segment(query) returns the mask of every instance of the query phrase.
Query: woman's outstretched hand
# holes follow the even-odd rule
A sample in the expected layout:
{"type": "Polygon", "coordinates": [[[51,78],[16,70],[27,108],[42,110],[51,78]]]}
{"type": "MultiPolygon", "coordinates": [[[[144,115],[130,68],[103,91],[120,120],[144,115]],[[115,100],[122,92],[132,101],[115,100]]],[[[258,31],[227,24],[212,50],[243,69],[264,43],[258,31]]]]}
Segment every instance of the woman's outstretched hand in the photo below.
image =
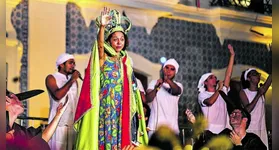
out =
{"type": "Polygon", "coordinates": [[[109,16],[110,9],[106,7],[104,7],[104,9],[101,13],[101,24],[102,26],[106,26],[110,21],[111,20],[111,16],[109,16]]]}

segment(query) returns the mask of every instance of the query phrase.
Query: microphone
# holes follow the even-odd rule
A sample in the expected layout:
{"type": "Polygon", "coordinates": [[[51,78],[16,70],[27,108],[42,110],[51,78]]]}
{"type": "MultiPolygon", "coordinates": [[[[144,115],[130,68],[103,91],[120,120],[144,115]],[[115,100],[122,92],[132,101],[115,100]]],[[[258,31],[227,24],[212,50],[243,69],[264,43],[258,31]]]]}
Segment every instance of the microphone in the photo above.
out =
{"type": "Polygon", "coordinates": [[[160,88],[162,84],[163,83],[159,83],[156,87],[156,88],[160,88]]]}
{"type": "Polygon", "coordinates": [[[164,76],[163,69],[161,69],[160,72],[160,78],[161,78],[163,82],[158,84],[159,85],[155,86],[156,90],[158,91],[161,87],[162,83],[163,85],[164,80],[164,76]]]}
{"type": "Polygon", "coordinates": [[[218,88],[219,85],[218,84],[220,80],[217,80],[216,83],[217,84],[213,86],[216,88],[218,88]]]}
{"type": "MultiPolygon", "coordinates": [[[[81,75],[79,75],[79,79],[83,81],[83,77],[82,79],[81,75]]],[[[72,73],[72,74],[76,71],[78,71],[74,69],[72,73]]]]}
{"type": "Polygon", "coordinates": [[[79,79],[83,81],[83,79],[80,75],[79,78],[79,79]]]}
{"type": "Polygon", "coordinates": [[[159,85],[155,86],[155,89],[158,91],[161,87],[162,84],[163,84],[164,80],[165,79],[161,78],[163,81],[163,82],[158,84],[159,85]]]}

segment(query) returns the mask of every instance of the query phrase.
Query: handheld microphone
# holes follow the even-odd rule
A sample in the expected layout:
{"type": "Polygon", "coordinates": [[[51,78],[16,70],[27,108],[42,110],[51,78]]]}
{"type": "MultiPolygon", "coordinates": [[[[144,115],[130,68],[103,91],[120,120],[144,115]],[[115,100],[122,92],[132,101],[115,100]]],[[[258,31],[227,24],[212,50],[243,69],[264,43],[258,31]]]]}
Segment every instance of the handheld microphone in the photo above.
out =
{"type": "MultiPolygon", "coordinates": [[[[79,75],[79,79],[83,81],[83,77],[82,79],[81,75],[79,75]]],[[[72,73],[72,74],[76,71],[78,71],[74,69],[72,73]]]]}
{"type": "Polygon", "coordinates": [[[160,88],[164,81],[164,78],[161,78],[163,82],[158,84],[156,87],[156,88],[160,88]]]}
{"type": "Polygon", "coordinates": [[[163,82],[158,84],[155,88],[158,90],[159,90],[164,81],[164,74],[162,68],[160,71],[160,78],[161,78],[163,82]]]}
{"type": "Polygon", "coordinates": [[[79,78],[79,79],[83,81],[83,79],[80,75],[79,78]]]}
{"type": "Polygon", "coordinates": [[[217,88],[219,88],[219,84],[218,84],[220,80],[217,80],[216,83],[215,88],[219,89],[217,88]]]}
{"type": "Polygon", "coordinates": [[[156,87],[155,85],[155,89],[158,91],[160,88],[162,84],[163,83],[159,83],[156,87]]]}

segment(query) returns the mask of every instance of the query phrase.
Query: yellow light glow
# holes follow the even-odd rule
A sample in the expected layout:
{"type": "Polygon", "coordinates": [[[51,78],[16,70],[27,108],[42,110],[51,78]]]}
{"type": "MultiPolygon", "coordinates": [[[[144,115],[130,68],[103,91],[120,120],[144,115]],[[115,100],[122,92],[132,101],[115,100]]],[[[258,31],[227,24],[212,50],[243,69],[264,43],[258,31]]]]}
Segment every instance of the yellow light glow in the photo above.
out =
{"type": "Polygon", "coordinates": [[[240,3],[243,7],[248,7],[251,3],[251,1],[249,0],[241,0],[240,3]]]}
{"type": "Polygon", "coordinates": [[[237,4],[235,3],[234,0],[229,0],[229,2],[233,5],[237,4]]]}
{"type": "Polygon", "coordinates": [[[23,0],[6,0],[6,5],[15,6],[21,2],[23,0]]]}
{"type": "Polygon", "coordinates": [[[13,47],[18,45],[18,41],[16,40],[14,40],[6,39],[6,46],[8,46],[13,47]]]}
{"type": "Polygon", "coordinates": [[[244,7],[248,8],[247,7],[251,4],[251,0],[229,0],[232,5],[236,5],[244,7]]]}
{"type": "Polygon", "coordinates": [[[38,1],[48,2],[61,4],[65,4],[69,2],[75,3],[76,4],[81,7],[91,7],[95,6],[94,7],[98,6],[99,7],[104,5],[108,5],[112,3],[110,3],[101,1],[102,0],[40,0],[38,1]]]}
{"type": "MultiPolygon", "coordinates": [[[[264,71],[260,70],[261,69],[256,69],[258,73],[259,72],[261,74],[261,78],[259,84],[264,84],[264,83],[267,79],[269,75],[269,74],[264,71]]],[[[272,90],[272,86],[271,84],[268,90],[272,90]]]]}
{"type": "Polygon", "coordinates": [[[239,2],[239,0],[234,0],[235,4],[238,4],[236,5],[241,6],[239,2]]]}
{"type": "Polygon", "coordinates": [[[263,34],[264,34],[265,37],[272,37],[272,28],[264,27],[257,26],[253,26],[252,29],[263,34]]]}

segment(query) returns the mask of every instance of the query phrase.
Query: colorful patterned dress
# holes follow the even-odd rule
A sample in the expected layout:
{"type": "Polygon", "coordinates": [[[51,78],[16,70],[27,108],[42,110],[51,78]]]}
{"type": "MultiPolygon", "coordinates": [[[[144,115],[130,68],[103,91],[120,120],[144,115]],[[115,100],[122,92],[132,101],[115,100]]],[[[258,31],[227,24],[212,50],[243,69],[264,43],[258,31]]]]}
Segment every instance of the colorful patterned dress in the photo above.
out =
{"type": "MultiPolygon", "coordinates": [[[[100,68],[99,60],[98,45],[96,40],[92,50],[92,54],[89,60],[81,90],[75,116],[75,122],[74,127],[77,132],[77,137],[75,149],[80,150],[91,150],[114,149],[120,149],[131,144],[132,141],[141,143],[141,145],[147,145],[148,141],[148,137],[145,124],[144,115],[140,93],[138,89],[134,87],[133,82],[136,83],[133,79],[133,71],[128,54],[124,50],[120,52],[121,56],[121,62],[114,62],[107,57],[105,63],[100,68]],[[137,112],[142,116],[142,119],[138,119],[136,126],[133,120],[137,112]]],[[[105,43],[105,49],[108,54],[112,56],[116,56],[116,53],[114,49],[105,43]]]]}
{"type": "Polygon", "coordinates": [[[101,68],[100,81],[100,110],[99,117],[100,115],[99,122],[99,146],[100,150],[105,149],[120,149],[121,143],[121,122],[120,117],[122,109],[122,89],[121,66],[120,61],[114,61],[109,58],[111,57],[106,57],[106,60],[101,68]]]}

